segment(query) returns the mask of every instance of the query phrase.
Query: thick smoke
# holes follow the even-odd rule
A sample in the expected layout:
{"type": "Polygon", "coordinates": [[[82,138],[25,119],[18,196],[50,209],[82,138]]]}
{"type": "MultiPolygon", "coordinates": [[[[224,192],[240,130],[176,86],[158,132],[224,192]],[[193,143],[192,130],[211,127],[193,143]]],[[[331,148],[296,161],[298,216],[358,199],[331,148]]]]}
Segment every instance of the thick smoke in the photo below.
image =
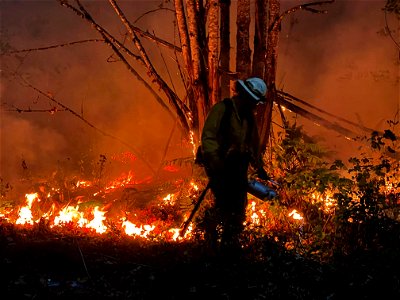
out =
{"type": "MultiPolygon", "coordinates": [[[[314,14],[304,11],[295,14],[289,19],[284,22],[279,47],[280,47],[278,67],[278,87],[300,98],[308,101],[312,104],[322,109],[351,121],[375,130],[381,130],[388,129],[387,121],[395,119],[400,105],[399,74],[399,50],[390,38],[384,34],[386,23],[383,8],[386,1],[337,1],[333,4],[324,6],[328,14],[314,14]]],[[[336,149],[342,157],[355,154],[353,150],[360,145],[349,142],[334,132],[329,131],[303,119],[299,118],[298,123],[303,124],[308,132],[320,135],[326,138],[329,147],[336,149]]],[[[387,15],[387,21],[399,43],[399,20],[391,15],[387,15]]],[[[292,6],[300,1],[283,1],[284,9],[292,6]]],[[[363,135],[366,133],[352,128],[358,134],[363,135]]]]}
{"type": "MultiPolygon", "coordinates": [[[[32,173],[51,172],[57,168],[57,162],[69,160],[70,169],[82,170],[82,160],[94,166],[103,154],[107,157],[107,164],[114,165],[119,164],[112,159],[122,157],[121,153],[131,152],[137,157],[132,166],[138,177],[145,177],[157,171],[163,158],[166,160],[189,155],[190,148],[181,146],[179,130],[172,117],[163,110],[151,94],[127,69],[112,53],[111,49],[103,43],[91,42],[66,47],[2,57],[2,69],[1,100],[2,104],[1,139],[1,176],[7,180],[19,177],[23,160],[32,173]],[[72,110],[76,115],[70,111],[17,113],[15,109],[30,110],[50,110],[55,107],[61,108],[45,96],[39,95],[32,86],[46,93],[72,110]],[[77,116],[83,117],[88,123],[81,120],[77,116]],[[173,138],[169,141],[171,131],[173,138]],[[165,151],[168,142],[170,147],[165,151]]],[[[15,1],[1,3],[2,48],[10,46],[16,49],[28,49],[101,37],[88,24],[69,10],[61,6],[55,1],[15,1]]],[[[86,2],[87,7],[99,23],[103,25],[122,41],[125,30],[107,2],[86,2]]],[[[136,1],[128,1],[121,4],[128,16],[134,19],[151,9],[157,7],[158,2],[136,1]]],[[[157,17],[142,17],[140,24],[145,30],[157,17]]],[[[138,67],[138,70],[148,82],[144,68],[138,67]]],[[[159,13],[173,16],[172,12],[162,11],[159,13]]],[[[152,27],[156,31],[164,26],[152,27]]],[[[161,50],[155,47],[158,57],[161,50]]],[[[164,67],[160,72],[166,75],[164,67]]]]}
{"type": "MultiPolygon", "coordinates": [[[[82,160],[96,164],[101,154],[107,157],[107,163],[111,163],[116,154],[130,151],[141,157],[134,162],[135,171],[144,177],[151,173],[148,164],[157,171],[164,156],[166,160],[190,155],[190,147],[181,144],[181,136],[174,120],[162,109],[148,90],[113,56],[109,47],[102,43],[91,42],[62,48],[1,57],[2,72],[1,89],[1,177],[9,180],[20,177],[23,161],[31,172],[50,172],[62,162],[68,161],[71,169],[80,170],[82,160]],[[14,108],[49,110],[57,105],[43,95],[39,96],[27,83],[50,95],[87,120],[90,124],[85,123],[69,111],[17,113],[14,108]],[[166,149],[171,132],[173,137],[166,149]]],[[[328,9],[328,14],[314,14],[303,11],[296,13],[284,20],[280,37],[277,86],[292,94],[332,113],[375,129],[384,129],[386,120],[393,119],[399,104],[399,71],[398,50],[387,36],[380,34],[386,25],[382,9],[386,1],[337,1],[323,8],[328,9]]],[[[1,47],[5,49],[9,45],[17,49],[33,48],[100,37],[89,25],[69,10],[60,6],[57,1],[7,1],[1,3],[1,47]]],[[[172,42],[176,39],[172,21],[173,14],[165,9],[155,13],[143,16],[136,25],[172,42]]],[[[96,20],[122,39],[125,30],[106,1],[84,1],[96,20]]],[[[342,153],[351,154],[348,142],[335,133],[319,127],[299,117],[298,122],[303,123],[309,132],[327,137],[330,146],[342,153]]],[[[164,78],[179,76],[177,70],[171,67],[174,63],[174,54],[158,45],[148,54],[155,59],[164,78]]],[[[146,12],[157,7],[160,1],[124,1],[120,3],[130,19],[134,20],[146,12]]],[[[300,1],[281,1],[283,10],[300,3],[300,1]]],[[[398,29],[398,19],[388,16],[393,29],[398,29]]],[[[148,80],[143,69],[138,68],[144,78],[148,80]]]]}

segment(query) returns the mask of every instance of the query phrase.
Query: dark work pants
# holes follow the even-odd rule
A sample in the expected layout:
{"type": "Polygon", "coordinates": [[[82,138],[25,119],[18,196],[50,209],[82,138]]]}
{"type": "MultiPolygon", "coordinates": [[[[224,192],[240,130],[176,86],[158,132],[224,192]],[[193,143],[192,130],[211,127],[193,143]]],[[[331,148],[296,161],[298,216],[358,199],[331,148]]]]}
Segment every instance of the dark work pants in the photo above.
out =
{"type": "Polygon", "coordinates": [[[224,169],[219,174],[215,174],[210,178],[211,182],[211,189],[215,197],[215,225],[221,225],[222,231],[221,241],[223,246],[233,246],[238,245],[239,240],[239,236],[242,231],[244,226],[243,223],[245,220],[245,211],[247,203],[247,189],[248,181],[247,177],[248,161],[247,155],[233,155],[229,155],[224,163],[224,169]]]}

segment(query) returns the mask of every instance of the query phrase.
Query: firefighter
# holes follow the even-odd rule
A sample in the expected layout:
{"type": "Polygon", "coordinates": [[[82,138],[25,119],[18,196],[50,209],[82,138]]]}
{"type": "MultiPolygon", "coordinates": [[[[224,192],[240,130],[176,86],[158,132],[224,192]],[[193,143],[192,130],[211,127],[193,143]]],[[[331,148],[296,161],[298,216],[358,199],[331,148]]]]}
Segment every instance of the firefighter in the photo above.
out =
{"type": "Polygon", "coordinates": [[[257,172],[258,177],[265,180],[270,179],[263,167],[263,163],[259,141],[259,137],[254,114],[255,109],[257,105],[265,103],[265,96],[268,88],[261,78],[252,77],[245,80],[236,80],[235,95],[231,98],[224,99],[212,107],[206,119],[201,137],[201,144],[202,158],[206,173],[210,180],[210,186],[215,198],[215,204],[212,209],[206,212],[205,220],[206,226],[206,237],[212,246],[216,246],[219,237],[221,241],[220,248],[223,252],[233,250],[240,250],[240,242],[239,237],[243,229],[243,223],[245,219],[245,211],[247,203],[248,169],[250,164],[257,172]]]}

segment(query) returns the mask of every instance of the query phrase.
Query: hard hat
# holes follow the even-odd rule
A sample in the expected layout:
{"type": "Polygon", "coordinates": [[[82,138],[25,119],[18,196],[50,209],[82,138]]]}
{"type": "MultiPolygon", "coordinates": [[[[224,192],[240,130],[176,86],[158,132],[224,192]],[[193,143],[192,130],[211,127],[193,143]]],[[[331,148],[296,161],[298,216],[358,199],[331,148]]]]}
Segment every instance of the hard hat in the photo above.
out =
{"type": "Polygon", "coordinates": [[[251,98],[257,102],[265,102],[265,96],[267,91],[267,87],[265,82],[261,79],[257,77],[252,77],[245,80],[246,81],[240,80],[238,80],[237,83],[240,88],[247,93],[250,97],[251,98]]]}

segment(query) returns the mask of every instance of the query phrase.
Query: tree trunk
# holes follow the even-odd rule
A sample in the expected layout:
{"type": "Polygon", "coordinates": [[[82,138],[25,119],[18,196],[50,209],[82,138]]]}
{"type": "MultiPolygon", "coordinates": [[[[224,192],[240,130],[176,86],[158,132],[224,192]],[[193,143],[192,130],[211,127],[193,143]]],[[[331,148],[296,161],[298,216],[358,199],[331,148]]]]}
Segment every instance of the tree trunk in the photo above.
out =
{"type": "Polygon", "coordinates": [[[219,35],[218,37],[219,29],[219,0],[209,0],[208,19],[208,87],[210,102],[211,107],[220,100],[220,84],[218,68],[219,60],[218,54],[219,42],[219,35]]]}
{"type": "Polygon", "coordinates": [[[221,98],[225,98],[230,96],[230,79],[229,75],[230,65],[230,10],[231,0],[220,0],[220,13],[221,19],[220,17],[221,22],[220,29],[220,44],[221,42],[220,51],[221,85],[220,94],[221,92],[221,98]]]}
{"type": "MultiPolygon", "coordinates": [[[[267,96],[267,103],[258,110],[258,119],[260,131],[261,149],[265,150],[269,140],[271,127],[273,103],[276,102],[276,95],[275,82],[276,74],[277,52],[277,46],[278,44],[280,27],[275,25],[268,33],[267,41],[266,62],[265,60],[266,68],[264,78],[267,84],[268,89],[267,96]]],[[[268,29],[280,17],[280,0],[269,0],[269,5],[268,10],[269,14],[268,19],[268,29]]]]}
{"type": "Polygon", "coordinates": [[[236,72],[238,72],[238,78],[245,78],[249,76],[251,69],[251,60],[250,62],[251,55],[251,51],[249,45],[249,36],[250,14],[250,0],[238,0],[237,9],[237,33],[236,50],[237,48],[236,57],[236,72]]]}
{"type": "Polygon", "coordinates": [[[198,7],[198,2],[195,0],[187,0],[187,20],[191,54],[191,65],[192,65],[194,101],[197,107],[197,119],[193,118],[193,132],[195,136],[195,142],[197,142],[200,134],[200,130],[203,126],[209,104],[207,90],[207,83],[205,78],[206,72],[204,65],[201,48],[199,42],[199,35],[201,31],[199,30],[198,7]]]}
{"type": "Polygon", "coordinates": [[[174,0],[175,8],[175,13],[182,51],[183,60],[185,68],[187,72],[188,80],[189,82],[187,90],[187,94],[189,107],[191,111],[192,116],[191,125],[191,129],[198,128],[198,114],[197,105],[196,101],[190,101],[194,96],[194,89],[193,91],[194,84],[193,65],[192,67],[190,44],[189,35],[187,25],[183,0],[174,0]]]}
{"type": "Polygon", "coordinates": [[[252,75],[261,78],[265,78],[266,51],[267,43],[268,19],[267,21],[268,11],[268,0],[255,0],[255,22],[254,45],[254,49],[252,69],[252,75]]]}

